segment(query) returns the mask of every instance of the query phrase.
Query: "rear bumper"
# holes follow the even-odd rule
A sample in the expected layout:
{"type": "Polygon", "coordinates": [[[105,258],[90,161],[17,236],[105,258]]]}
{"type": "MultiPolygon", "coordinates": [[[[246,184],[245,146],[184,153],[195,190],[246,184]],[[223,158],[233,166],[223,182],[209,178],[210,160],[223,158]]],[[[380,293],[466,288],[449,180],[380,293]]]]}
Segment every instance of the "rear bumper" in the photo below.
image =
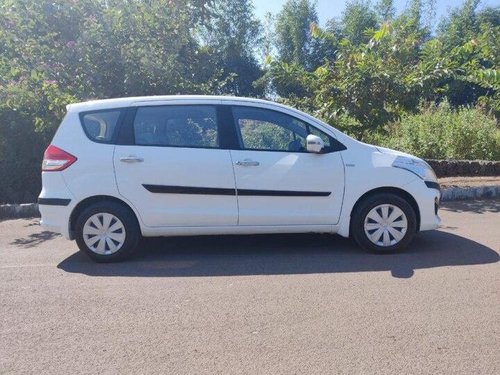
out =
{"type": "Polygon", "coordinates": [[[76,203],[76,201],[67,186],[60,172],[42,172],[42,190],[38,199],[39,209],[41,216],[40,224],[44,229],[62,234],[65,238],[70,239],[69,221],[71,213],[76,203]]]}
{"type": "Polygon", "coordinates": [[[54,232],[61,233],[66,239],[70,239],[69,222],[72,209],[69,204],[65,206],[61,205],[48,204],[39,203],[39,210],[41,214],[41,218],[40,223],[43,229],[54,232]]]}

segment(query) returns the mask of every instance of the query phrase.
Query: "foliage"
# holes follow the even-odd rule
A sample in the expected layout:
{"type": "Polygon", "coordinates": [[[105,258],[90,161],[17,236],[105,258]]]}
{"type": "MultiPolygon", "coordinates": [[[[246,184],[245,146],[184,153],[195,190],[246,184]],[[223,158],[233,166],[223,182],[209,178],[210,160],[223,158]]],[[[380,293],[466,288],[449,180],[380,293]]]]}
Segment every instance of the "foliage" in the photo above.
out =
{"type": "Polygon", "coordinates": [[[425,158],[440,159],[461,159],[500,160],[500,130],[496,125],[496,121],[492,116],[484,114],[479,109],[462,107],[455,109],[451,108],[449,102],[444,102],[439,105],[422,106],[418,114],[405,114],[400,121],[388,125],[385,130],[386,134],[372,139],[377,143],[425,158]]]}
{"type": "Polygon", "coordinates": [[[455,9],[448,18],[442,21],[435,41],[439,46],[440,59],[448,59],[446,68],[461,64],[465,74],[459,74],[454,77],[447,77],[442,88],[443,93],[453,106],[472,105],[479,101],[486,103],[492,108],[498,107],[498,102],[487,99],[495,96],[493,86],[485,82],[498,75],[498,69],[500,42],[498,38],[500,34],[500,8],[486,8],[477,12],[479,0],[466,0],[461,8],[455,9]]]}
{"type": "Polygon", "coordinates": [[[418,82],[412,82],[409,77],[414,70],[418,55],[412,53],[417,41],[411,38],[401,38],[397,30],[393,29],[390,23],[385,23],[378,31],[373,33],[369,44],[354,45],[344,38],[340,43],[337,58],[318,68],[312,73],[303,72],[302,76],[299,69],[290,69],[278,62],[271,66],[270,71],[273,76],[275,84],[290,82],[301,85],[301,90],[295,89],[295,92],[310,93],[308,101],[315,110],[315,114],[333,125],[342,114],[355,119],[361,125],[355,129],[356,136],[362,138],[370,131],[390,121],[397,119],[403,112],[415,110],[419,100],[418,92],[422,90],[418,82]]]}
{"type": "Polygon", "coordinates": [[[367,31],[375,29],[377,25],[377,17],[368,0],[351,0],[346,5],[346,7],[342,15],[341,23],[342,27],[342,37],[348,40],[352,45],[358,45],[369,41],[370,37],[367,33],[367,31]]]}
{"type": "Polygon", "coordinates": [[[227,93],[242,96],[262,96],[262,91],[252,83],[261,76],[261,69],[254,54],[262,42],[261,33],[261,24],[254,16],[251,0],[227,0],[215,2],[210,8],[212,18],[200,28],[201,37],[208,49],[210,55],[217,67],[222,73],[222,79],[226,79],[226,85],[221,87],[220,93],[227,93]]]}
{"type": "Polygon", "coordinates": [[[384,22],[392,20],[394,18],[395,14],[394,0],[379,0],[375,7],[375,11],[380,21],[384,22]]]}
{"type": "Polygon", "coordinates": [[[280,150],[288,150],[289,144],[293,141],[292,132],[282,127],[276,126],[275,124],[262,122],[256,122],[251,120],[242,121],[241,128],[241,135],[246,148],[280,150]]]}
{"type": "Polygon", "coordinates": [[[16,88],[10,86],[9,91],[11,95],[9,107],[4,104],[0,105],[0,185],[0,203],[9,202],[28,202],[33,200],[40,188],[40,160],[47,143],[52,135],[46,131],[34,132],[33,114],[39,111],[43,112],[48,107],[48,103],[40,100],[35,93],[16,88]]]}
{"type": "Polygon", "coordinates": [[[314,69],[318,64],[317,48],[321,48],[321,43],[314,39],[311,32],[311,24],[318,24],[318,17],[314,4],[309,0],[288,0],[284,5],[276,20],[276,39],[275,37],[276,48],[278,52],[279,60],[289,64],[293,64],[301,66],[308,70],[314,69]]]}
{"type": "Polygon", "coordinates": [[[438,37],[441,39],[448,49],[451,49],[458,45],[462,45],[466,42],[474,38],[479,29],[478,18],[476,12],[478,6],[481,0],[465,0],[462,7],[454,9],[448,18],[444,19],[440,26],[438,37]]]}
{"type": "Polygon", "coordinates": [[[251,0],[0,0],[0,181],[0,202],[18,202],[35,199],[40,187],[39,167],[43,151],[65,113],[66,104],[89,99],[139,95],[174,94],[229,94],[269,98],[289,104],[313,114],[353,136],[368,141],[382,137],[385,144],[397,143],[420,155],[440,151],[435,142],[431,148],[409,136],[413,126],[424,140],[427,119],[434,133],[462,140],[443,149],[441,156],[498,158],[498,151],[493,153],[491,139],[498,139],[498,131],[492,131],[500,115],[500,6],[481,8],[480,0],[465,0],[444,19],[433,34],[435,0],[409,0],[407,8],[400,14],[394,13],[394,0],[351,0],[341,18],[330,20],[324,28],[319,27],[316,3],[311,0],[288,0],[276,17],[267,16],[263,26],[255,16],[251,0]]]}
{"type": "MultiPolygon", "coordinates": [[[[420,111],[418,105],[422,100],[439,102],[445,99],[453,106],[478,104],[498,115],[498,87],[500,74],[498,69],[500,25],[491,24],[497,19],[493,10],[482,10],[493,14],[479,16],[463,9],[471,6],[468,0],[462,9],[456,11],[477,19],[486,20],[470,33],[475,37],[449,49],[441,38],[431,38],[429,28],[422,19],[425,12],[432,13],[434,1],[412,0],[408,9],[396,18],[378,24],[375,30],[366,25],[363,40],[360,33],[347,31],[357,30],[359,26],[346,28],[346,19],[353,25],[359,25],[363,19],[369,15],[370,3],[365,1],[352,1],[344,14],[340,35],[335,35],[335,28],[331,31],[314,28],[313,36],[329,41],[337,47],[335,58],[329,60],[310,73],[299,65],[286,64],[281,60],[271,62],[266,73],[270,82],[281,96],[288,91],[285,100],[311,112],[333,125],[342,127],[349,133],[360,139],[367,139],[385,124],[399,120],[402,116],[420,111]]],[[[390,14],[391,2],[380,2],[384,14],[390,14]]],[[[374,24],[377,18],[373,12],[370,23],[374,24]]]]}
{"type": "Polygon", "coordinates": [[[66,104],[89,99],[136,95],[221,92],[233,74],[219,68],[213,53],[200,44],[193,30],[208,21],[212,0],[171,1],[167,0],[136,1],[132,0],[69,0],[42,0],[34,2],[29,0],[0,0],[0,177],[3,182],[0,187],[0,202],[33,201],[40,190],[40,167],[43,151],[64,114],[66,104]]]}

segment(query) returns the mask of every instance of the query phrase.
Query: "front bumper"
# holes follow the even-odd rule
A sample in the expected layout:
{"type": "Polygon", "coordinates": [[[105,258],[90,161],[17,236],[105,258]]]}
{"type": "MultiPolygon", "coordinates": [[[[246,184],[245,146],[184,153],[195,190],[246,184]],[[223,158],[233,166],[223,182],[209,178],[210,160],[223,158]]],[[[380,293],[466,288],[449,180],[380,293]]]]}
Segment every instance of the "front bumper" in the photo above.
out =
{"type": "Polygon", "coordinates": [[[420,226],[419,230],[422,231],[437,229],[441,222],[438,212],[441,193],[438,183],[433,183],[425,182],[418,178],[403,188],[414,197],[419,208],[420,216],[420,226]]]}

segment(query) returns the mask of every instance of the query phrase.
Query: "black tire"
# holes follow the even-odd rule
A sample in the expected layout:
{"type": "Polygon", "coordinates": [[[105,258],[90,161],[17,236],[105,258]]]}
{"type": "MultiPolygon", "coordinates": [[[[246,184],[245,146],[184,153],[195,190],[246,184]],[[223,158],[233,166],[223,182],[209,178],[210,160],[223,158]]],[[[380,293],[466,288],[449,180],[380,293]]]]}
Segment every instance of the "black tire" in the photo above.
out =
{"type": "Polygon", "coordinates": [[[399,252],[405,249],[412,241],[417,231],[417,224],[416,213],[410,204],[404,199],[398,195],[387,193],[379,193],[368,197],[358,204],[351,216],[351,227],[350,225],[351,236],[360,247],[370,252],[381,254],[385,254],[399,252]],[[406,217],[407,221],[407,228],[403,238],[398,242],[390,246],[380,246],[374,243],[370,240],[365,232],[365,219],[372,209],[382,204],[388,204],[393,205],[402,210],[406,217]]]}
{"type": "Polygon", "coordinates": [[[129,208],[119,203],[108,201],[103,201],[91,205],[82,211],[82,213],[78,216],[75,227],[75,232],[76,242],[80,250],[89,256],[93,261],[104,263],[122,261],[130,258],[137,249],[139,241],[141,237],[140,229],[134,214],[129,208]],[[88,219],[99,213],[110,214],[114,216],[120,220],[125,230],[125,239],[121,247],[114,253],[105,255],[96,253],[86,245],[84,238],[83,229],[88,219]]]}

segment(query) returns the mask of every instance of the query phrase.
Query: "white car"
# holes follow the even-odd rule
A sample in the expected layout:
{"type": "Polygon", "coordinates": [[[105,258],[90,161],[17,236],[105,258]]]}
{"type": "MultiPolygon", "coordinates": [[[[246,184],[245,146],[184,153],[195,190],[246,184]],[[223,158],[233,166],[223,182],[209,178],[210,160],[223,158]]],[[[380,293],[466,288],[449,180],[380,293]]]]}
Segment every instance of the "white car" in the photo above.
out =
{"type": "Polygon", "coordinates": [[[211,96],[156,96],[100,100],[68,105],[65,116],[44,156],[42,171],[43,188],[38,201],[44,229],[62,233],[66,239],[75,239],[80,249],[97,261],[112,261],[124,259],[136,250],[141,236],[169,236],[278,233],[334,233],[354,239],[362,248],[379,253],[402,251],[418,232],[437,228],[440,222],[438,215],[440,188],[433,170],[422,160],[407,154],[358,142],[326,124],[304,113],[286,106],[258,99],[211,96]]]}

